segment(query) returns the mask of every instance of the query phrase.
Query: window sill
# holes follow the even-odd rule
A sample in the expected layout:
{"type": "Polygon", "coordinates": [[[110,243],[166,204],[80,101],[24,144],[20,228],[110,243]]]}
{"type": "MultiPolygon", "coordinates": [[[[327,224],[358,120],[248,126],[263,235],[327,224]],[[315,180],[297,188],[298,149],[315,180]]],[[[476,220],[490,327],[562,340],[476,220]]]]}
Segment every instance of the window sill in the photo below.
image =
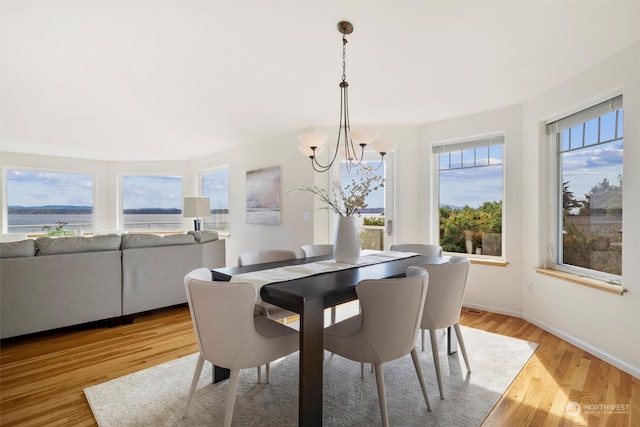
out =
{"type": "Polygon", "coordinates": [[[508,262],[501,260],[482,259],[478,258],[474,258],[468,257],[469,261],[473,264],[490,266],[501,267],[506,267],[508,264],[508,262]]]}
{"type": "Polygon", "coordinates": [[[623,286],[611,284],[601,280],[598,280],[552,269],[536,268],[537,273],[552,277],[580,285],[599,290],[619,295],[623,295],[626,290],[621,287],[623,286]]]}

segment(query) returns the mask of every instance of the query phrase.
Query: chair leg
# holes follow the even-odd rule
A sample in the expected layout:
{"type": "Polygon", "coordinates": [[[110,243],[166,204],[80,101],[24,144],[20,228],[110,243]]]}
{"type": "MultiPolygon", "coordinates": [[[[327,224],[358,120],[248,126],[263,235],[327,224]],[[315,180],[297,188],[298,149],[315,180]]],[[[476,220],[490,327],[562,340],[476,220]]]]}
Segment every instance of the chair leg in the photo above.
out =
{"type": "Polygon", "coordinates": [[[413,348],[411,352],[411,356],[416,370],[422,391],[424,396],[428,411],[431,411],[431,408],[422,372],[418,354],[416,348],[413,348]]]}
{"type": "Polygon", "coordinates": [[[430,329],[429,331],[435,368],[440,396],[441,399],[444,399],[443,389],[441,375],[439,355],[438,348],[437,344],[436,331],[430,329]]]}
{"type": "Polygon", "coordinates": [[[424,353],[425,349],[425,330],[423,329],[421,329],[421,338],[422,350],[424,353]]]}
{"type": "Polygon", "coordinates": [[[228,386],[227,399],[225,407],[224,424],[225,427],[231,427],[234,408],[236,397],[237,390],[239,379],[239,370],[232,370],[230,373],[229,385],[228,386]]]}
{"type": "Polygon", "coordinates": [[[270,362],[266,363],[266,384],[269,384],[270,380],[270,362]]]}
{"type": "Polygon", "coordinates": [[[186,407],[185,410],[184,417],[186,417],[188,413],[196,387],[200,377],[205,360],[201,354],[199,354],[192,382],[190,389],[186,407]]]}
{"type": "Polygon", "coordinates": [[[463,338],[461,332],[460,327],[458,323],[457,322],[454,326],[454,327],[458,341],[466,366],[468,372],[471,372],[470,365],[468,359],[466,350],[463,338]]]}
{"type": "Polygon", "coordinates": [[[381,363],[374,363],[375,370],[377,387],[378,394],[383,427],[388,427],[389,424],[388,419],[386,395],[384,383],[384,377],[382,365],[381,363]]]}
{"type": "Polygon", "coordinates": [[[334,306],[332,307],[331,308],[331,325],[335,324],[336,320],[336,307],[334,306]]]}
{"type": "Polygon", "coordinates": [[[361,380],[364,379],[364,364],[365,363],[361,362],[361,367],[360,372],[361,370],[361,374],[360,376],[361,380]]]}
{"type": "Polygon", "coordinates": [[[261,365],[260,365],[256,367],[257,371],[257,383],[260,384],[261,382],[261,365]]]}

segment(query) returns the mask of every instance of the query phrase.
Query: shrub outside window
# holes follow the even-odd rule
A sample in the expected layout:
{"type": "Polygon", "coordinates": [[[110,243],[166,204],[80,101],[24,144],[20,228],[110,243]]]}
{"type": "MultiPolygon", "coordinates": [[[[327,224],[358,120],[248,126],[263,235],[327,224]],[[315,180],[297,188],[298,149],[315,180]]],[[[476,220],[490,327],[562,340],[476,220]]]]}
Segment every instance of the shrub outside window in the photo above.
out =
{"type": "Polygon", "coordinates": [[[447,144],[434,145],[433,151],[437,156],[438,165],[437,170],[438,193],[439,243],[445,252],[503,257],[503,156],[504,136],[493,137],[447,144]]]}

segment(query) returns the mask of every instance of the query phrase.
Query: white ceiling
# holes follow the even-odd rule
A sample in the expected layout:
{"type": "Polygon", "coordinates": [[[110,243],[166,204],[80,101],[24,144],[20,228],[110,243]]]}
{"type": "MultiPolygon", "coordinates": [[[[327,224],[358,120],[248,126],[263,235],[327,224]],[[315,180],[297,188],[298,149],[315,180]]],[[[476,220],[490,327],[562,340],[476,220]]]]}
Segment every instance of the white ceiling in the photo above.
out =
{"type": "Polygon", "coordinates": [[[339,20],[350,20],[355,28],[346,49],[352,126],[417,125],[520,103],[537,95],[640,39],[640,1],[583,0],[437,1],[184,0],[1,0],[0,150],[106,160],[184,160],[316,126],[337,126],[342,43],[336,25],[339,20]]]}

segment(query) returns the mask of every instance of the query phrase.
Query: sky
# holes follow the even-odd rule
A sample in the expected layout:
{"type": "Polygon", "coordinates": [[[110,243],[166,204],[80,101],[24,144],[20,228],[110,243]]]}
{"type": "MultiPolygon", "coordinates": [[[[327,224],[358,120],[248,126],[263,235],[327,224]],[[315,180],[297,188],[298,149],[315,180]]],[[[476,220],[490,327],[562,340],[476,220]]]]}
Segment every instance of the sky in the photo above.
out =
{"type": "Polygon", "coordinates": [[[123,209],[157,208],[161,208],[165,209],[170,208],[182,209],[183,203],[182,184],[182,177],[172,176],[123,176],[122,180],[123,202],[123,209]]]}
{"type": "MultiPolygon", "coordinates": [[[[590,146],[598,140],[597,118],[586,124],[584,133],[579,126],[563,132],[563,148],[570,151],[563,153],[563,181],[569,181],[569,188],[579,200],[604,178],[608,179],[612,185],[618,185],[618,176],[622,175],[622,161],[623,143],[621,139],[609,143],[590,146]],[[583,142],[587,148],[575,151],[576,141],[583,142]]],[[[60,205],[93,206],[93,174],[61,173],[11,169],[7,171],[7,202],[9,206],[25,206],[60,205]]],[[[502,165],[491,166],[454,169],[439,172],[440,205],[477,207],[486,201],[502,201],[502,165]]],[[[182,177],[162,176],[124,176],[122,182],[124,209],[149,208],[183,208],[182,177]]],[[[210,198],[212,209],[229,209],[229,169],[219,169],[203,175],[203,195],[210,198]]],[[[614,139],[615,112],[602,117],[600,128],[600,140],[614,139]]],[[[368,196],[368,203],[371,208],[384,207],[384,187],[368,196]]],[[[494,152],[489,155],[492,160],[486,163],[502,163],[502,150],[498,154],[494,152]]],[[[343,166],[342,175],[343,185],[352,181],[343,166]]],[[[384,177],[384,166],[373,172],[384,177]]],[[[622,119],[617,128],[622,130],[622,119]]]]}
{"type": "Polygon", "coordinates": [[[210,198],[210,206],[212,210],[221,209],[229,209],[229,171],[227,168],[223,168],[202,174],[202,196],[210,198]]]}
{"type": "Polygon", "coordinates": [[[48,205],[93,206],[93,188],[94,174],[54,173],[30,170],[23,170],[9,169],[7,173],[7,206],[22,206],[26,207],[48,205]]]}
{"type": "MultiPolygon", "coordinates": [[[[584,195],[590,192],[590,190],[605,178],[613,185],[619,185],[618,177],[623,174],[622,164],[623,158],[623,140],[619,140],[608,143],[597,145],[580,150],[563,153],[562,157],[563,161],[562,164],[563,182],[569,182],[569,190],[572,191],[577,199],[584,199],[584,195]]],[[[564,141],[568,139],[563,136],[564,141]]],[[[589,141],[586,137],[584,141],[589,141]]]]}

